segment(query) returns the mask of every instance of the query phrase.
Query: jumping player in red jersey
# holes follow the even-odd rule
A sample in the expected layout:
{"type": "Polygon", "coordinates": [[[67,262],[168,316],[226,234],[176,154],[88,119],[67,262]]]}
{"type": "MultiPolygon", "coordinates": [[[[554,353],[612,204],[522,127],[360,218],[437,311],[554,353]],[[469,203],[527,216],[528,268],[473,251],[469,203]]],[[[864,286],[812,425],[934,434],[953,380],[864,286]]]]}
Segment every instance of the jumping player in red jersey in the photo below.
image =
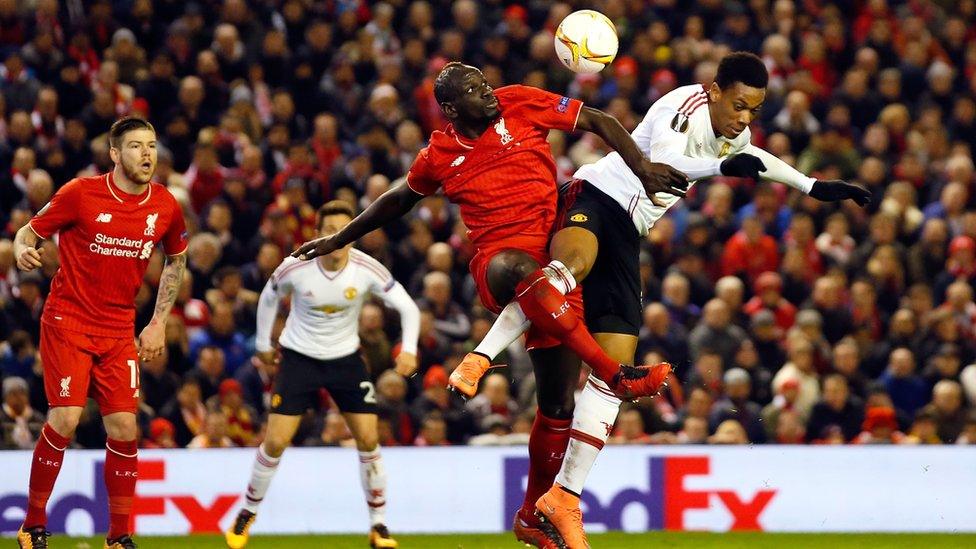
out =
{"type": "Polygon", "coordinates": [[[89,395],[99,404],[107,436],[104,476],[109,500],[110,521],[105,549],[134,549],[129,523],[137,476],[137,434],[136,413],[139,394],[139,360],[150,361],[164,350],[166,322],[177,295],[186,265],[187,234],[181,208],[164,186],[151,182],[157,159],[155,130],[149,122],[136,118],[123,118],[114,123],[110,131],[110,155],[115,165],[113,172],[69,181],[31,221],[17,232],[14,243],[18,269],[29,271],[42,266],[39,242],[59,233],[60,268],[54,277],[42,317],[40,353],[44,363],[44,384],[50,410],[33,454],[29,483],[28,510],[17,539],[22,549],[47,548],[46,505],[62,464],[64,452],[74,433],[89,395]],[[134,342],[135,299],[154,248],[161,244],[167,255],[152,319],[134,342]]]}
{"type": "MultiPolygon", "coordinates": [[[[601,111],[583,106],[580,101],[525,86],[509,86],[493,91],[479,69],[458,63],[448,63],[435,80],[435,95],[450,123],[446,130],[434,132],[409,171],[406,183],[387,192],[335,236],[310,241],[291,255],[305,260],[328,254],[407,212],[421,199],[442,189],[445,195],[460,206],[461,215],[477,252],[470,266],[483,305],[497,313],[510,300],[518,303],[532,323],[527,342],[535,366],[539,409],[531,434],[529,484],[524,504],[514,522],[517,538],[540,547],[558,547],[561,541],[548,525],[542,525],[534,515],[534,502],[548,489],[567,443],[581,358],[617,393],[627,399],[656,393],[670,369],[670,365],[630,367],[608,358],[584,326],[580,290],[567,287],[566,266],[549,260],[547,245],[557,218],[557,193],[554,162],[546,139],[549,129],[592,131],[618,151],[649,193],[662,192],[683,196],[688,183],[684,175],[663,164],[649,162],[619,122],[601,111]]],[[[469,354],[451,377],[452,388],[471,396],[477,389],[477,380],[490,365],[487,357],[469,354]]]]}

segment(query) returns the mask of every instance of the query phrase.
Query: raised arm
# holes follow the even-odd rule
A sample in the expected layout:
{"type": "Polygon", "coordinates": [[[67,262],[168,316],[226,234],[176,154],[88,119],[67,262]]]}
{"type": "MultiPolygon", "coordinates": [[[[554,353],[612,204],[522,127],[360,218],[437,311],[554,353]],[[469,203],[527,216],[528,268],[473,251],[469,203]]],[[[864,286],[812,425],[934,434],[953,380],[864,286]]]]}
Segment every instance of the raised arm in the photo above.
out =
{"type": "Polygon", "coordinates": [[[335,235],[324,237],[310,241],[291,254],[291,256],[303,260],[307,260],[328,254],[358,239],[368,233],[409,212],[424,196],[412,190],[404,183],[387,191],[335,235]]]}
{"type": "Polygon", "coordinates": [[[584,106],[579,113],[576,129],[591,132],[599,136],[611,147],[616,150],[629,168],[641,181],[649,198],[657,205],[664,206],[653,196],[659,191],[683,197],[688,186],[688,179],[685,174],[666,164],[652,162],[644,154],[627,131],[617,119],[600,110],[584,106]]]}

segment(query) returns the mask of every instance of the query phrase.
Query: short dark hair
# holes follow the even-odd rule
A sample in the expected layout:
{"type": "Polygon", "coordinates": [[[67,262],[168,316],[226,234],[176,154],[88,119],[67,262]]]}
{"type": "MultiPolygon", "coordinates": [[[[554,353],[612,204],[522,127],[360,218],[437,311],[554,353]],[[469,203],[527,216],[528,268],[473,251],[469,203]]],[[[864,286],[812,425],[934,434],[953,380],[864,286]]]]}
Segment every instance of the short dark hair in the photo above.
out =
{"type": "Polygon", "coordinates": [[[317,213],[316,228],[320,230],[324,217],[332,215],[345,215],[351,218],[355,218],[355,213],[352,206],[347,202],[343,200],[332,200],[324,204],[318,209],[317,213]]]}
{"type": "Polygon", "coordinates": [[[767,88],[769,78],[768,71],[763,62],[758,56],[749,52],[739,51],[726,55],[720,62],[717,71],[715,82],[721,89],[725,89],[739,81],[747,86],[757,88],[767,88]]]}
{"type": "Polygon", "coordinates": [[[460,81],[466,74],[465,69],[468,67],[459,61],[453,61],[446,64],[436,77],[434,84],[434,92],[435,98],[439,104],[452,101],[457,99],[460,86],[460,81]]]}
{"type": "Polygon", "coordinates": [[[121,118],[113,123],[110,129],[109,136],[110,147],[118,149],[122,146],[122,139],[125,133],[135,130],[143,129],[147,129],[155,133],[154,127],[147,120],[137,117],[132,116],[121,118]]]}

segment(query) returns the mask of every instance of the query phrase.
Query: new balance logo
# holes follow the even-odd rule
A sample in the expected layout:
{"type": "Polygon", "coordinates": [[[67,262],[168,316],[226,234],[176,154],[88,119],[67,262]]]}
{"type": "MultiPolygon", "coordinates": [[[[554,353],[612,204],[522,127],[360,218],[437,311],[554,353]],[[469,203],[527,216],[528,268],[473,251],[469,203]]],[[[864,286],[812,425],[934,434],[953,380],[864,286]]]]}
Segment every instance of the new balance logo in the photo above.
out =
{"type": "Polygon", "coordinates": [[[100,213],[96,218],[95,222],[103,223],[107,223],[111,222],[112,218],[112,214],[110,213],[100,213]]]}
{"type": "Polygon", "coordinates": [[[67,398],[70,397],[70,387],[69,387],[71,380],[71,376],[67,376],[60,380],[60,386],[61,388],[59,396],[63,398],[67,398]]]}
{"type": "Polygon", "coordinates": [[[456,167],[463,163],[464,162],[466,157],[464,155],[460,155],[462,156],[458,156],[451,164],[451,167],[456,167]]]}

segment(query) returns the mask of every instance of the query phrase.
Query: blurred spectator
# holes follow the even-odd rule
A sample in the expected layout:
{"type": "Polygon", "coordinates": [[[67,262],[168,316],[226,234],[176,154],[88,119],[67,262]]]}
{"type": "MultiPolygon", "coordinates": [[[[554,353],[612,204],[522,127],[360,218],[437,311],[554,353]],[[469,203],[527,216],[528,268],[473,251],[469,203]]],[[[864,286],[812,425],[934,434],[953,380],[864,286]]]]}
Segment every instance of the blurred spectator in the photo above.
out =
{"type": "Polygon", "coordinates": [[[45,420],[44,416],[32,408],[29,403],[27,382],[21,377],[11,376],[4,379],[2,385],[2,391],[3,403],[0,409],[0,448],[28,450],[32,449],[39,436],[45,420]]]}
{"type": "Polygon", "coordinates": [[[493,373],[483,379],[481,392],[465,404],[465,408],[472,414],[475,423],[481,426],[487,416],[494,415],[506,418],[509,422],[513,421],[518,411],[518,406],[509,393],[510,386],[508,380],[503,374],[493,373]]]}
{"type": "Polygon", "coordinates": [[[651,436],[646,432],[644,421],[639,411],[635,409],[628,409],[620,411],[614,427],[613,433],[606,443],[611,444],[649,444],[651,441],[651,436]]]}
{"type": "Polygon", "coordinates": [[[451,282],[449,276],[442,272],[437,271],[428,273],[424,278],[423,285],[423,297],[418,300],[418,306],[431,312],[434,317],[434,326],[437,331],[446,337],[458,340],[466,339],[470,331],[470,321],[461,306],[451,300],[451,282]]]}
{"type": "Polygon", "coordinates": [[[907,348],[898,348],[891,353],[886,371],[878,378],[889,394],[897,410],[911,416],[924,405],[928,398],[928,389],[923,379],[917,375],[914,354],[907,348]]]}
{"type": "Polygon", "coordinates": [[[172,423],[165,418],[157,417],[150,422],[148,433],[145,433],[141,441],[140,447],[149,449],[176,448],[178,447],[175,440],[175,429],[172,423]]]}
{"type": "Polygon", "coordinates": [[[718,426],[728,419],[734,419],[746,430],[749,440],[755,443],[764,443],[766,438],[762,423],[760,406],[749,400],[751,389],[751,379],[748,372],[740,368],[732,368],[726,372],[723,379],[725,393],[725,397],[719,400],[713,405],[710,417],[710,424],[713,430],[717,430],[718,426]]]}
{"type": "Polygon", "coordinates": [[[412,443],[414,436],[414,430],[408,408],[405,401],[407,393],[407,385],[403,378],[392,370],[387,370],[380,375],[376,383],[377,400],[379,411],[379,416],[389,421],[393,430],[394,438],[401,444],[408,445],[412,443]]]}
{"type": "Polygon", "coordinates": [[[720,424],[713,435],[708,438],[708,444],[746,444],[750,442],[747,436],[745,429],[735,419],[729,419],[720,424]]]}
{"type": "Polygon", "coordinates": [[[938,435],[936,418],[929,412],[923,409],[918,412],[908,434],[903,441],[904,444],[940,444],[943,442],[938,435]]]}
{"type": "Polygon", "coordinates": [[[689,333],[688,342],[692,357],[695,361],[703,350],[708,349],[724,357],[733,356],[741,344],[748,337],[743,329],[731,323],[731,312],[726,302],[716,298],[709,301],[704,307],[701,322],[689,333]]]}
{"type": "Polygon", "coordinates": [[[202,398],[199,382],[192,378],[185,378],[175,398],[168,403],[160,412],[160,416],[168,420],[175,427],[175,434],[174,438],[178,447],[185,447],[195,437],[203,431],[204,423],[207,416],[207,411],[202,398]]]}
{"type": "Polygon", "coordinates": [[[701,418],[692,416],[688,416],[682,424],[681,430],[677,434],[677,438],[676,442],[679,444],[701,444],[706,443],[709,431],[707,422],[701,418]]]}
{"type": "Polygon", "coordinates": [[[157,413],[177,394],[181,380],[177,374],[167,369],[169,357],[168,351],[164,348],[163,352],[155,358],[146,362],[142,362],[139,369],[140,375],[140,391],[143,401],[157,413]]]}
{"type": "Polygon", "coordinates": [[[785,332],[793,326],[796,314],[796,307],[782,297],[783,282],[781,276],[774,272],[764,272],[756,278],[753,287],[754,296],[743,307],[743,311],[751,317],[760,310],[764,309],[773,312],[778,327],[785,332]]]}
{"type": "Polygon", "coordinates": [[[777,271],[779,264],[779,256],[775,239],[763,232],[762,224],[758,218],[750,216],[742,219],[742,229],[736,233],[726,243],[722,258],[723,267],[722,271],[724,275],[733,275],[752,280],[756,279],[761,273],[768,271],[777,271]]]}
{"type": "Polygon", "coordinates": [[[967,414],[963,399],[962,388],[958,382],[950,380],[942,380],[934,385],[932,392],[932,402],[920,410],[919,414],[923,413],[930,417],[936,431],[937,436],[943,443],[950,444],[954,442],[962,432],[967,419],[967,414]]]}
{"type": "Polygon", "coordinates": [[[809,418],[813,406],[820,397],[820,384],[814,366],[814,349],[812,344],[803,337],[796,337],[789,342],[788,349],[788,361],[775,375],[772,382],[775,393],[779,394],[782,386],[790,380],[797,382],[799,390],[795,404],[797,410],[804,419],[809,418]]]}
{"type": "Polygon", "coordinates": [[[451,444],[447,438],[447,428],[446,423],[442,417],[436,412],[430,412],[423,420],[421,424],[418,436],[412,443],[416,446],[446,446],[451,444]]]}
{"type": "Polygon", "coordinates": [[[233,447],[234,443],[227,435],[228,425],[226,416],[222,412],[214,411],[206,414],[204,425],[202,432],[194,437],[186,446],[188,448],[224,448],[233,447]]]}
{"type": "Polygon", "coordinates": [[[898,428],[894,409],[886,407],[869,407],[866,411],[861,433],[851,442],[855,444],[901,444],[905,439],[905,435],[898,428]]]}
{"type": "Polygon", "coordinates": [[[227,421],[227,435],[236,446],[255,446],[257,441],[258,417],[254,409],[244,402],[241,384],[236,379],[225,379],[220,383],[217,395],[211,399],[212,404],[208,407],[212,411],[219,411],[224,415],[227,421]]]}
{"type": "MultiPolygon", "coordinates": [[[[199,331],[190,337],[190,359],[199,362],[199,356],[204,348],[217,348],[221,353],[225,368],[228,375],[233,375],[248,357],[247,352],[247,342],[244,334],[237,330],[232,305],[225,302],[218,302],[213,308],[208,327],[204,330],[199,331]]],[[[211,396],[212,392],[207,391],[207,397],[211,396]]]]}
{"type": "Polygon", "coordinates": [[[823,379],[823,398],[814,405],[806,425],[806,437],[808,441],[827,438],[832,427],[839,427],[845,441],[850,441],[860,432],[864,414],[862,401],[855,396],[851,396],[846,378],[839,374],[832,374],[823,379]]]}

